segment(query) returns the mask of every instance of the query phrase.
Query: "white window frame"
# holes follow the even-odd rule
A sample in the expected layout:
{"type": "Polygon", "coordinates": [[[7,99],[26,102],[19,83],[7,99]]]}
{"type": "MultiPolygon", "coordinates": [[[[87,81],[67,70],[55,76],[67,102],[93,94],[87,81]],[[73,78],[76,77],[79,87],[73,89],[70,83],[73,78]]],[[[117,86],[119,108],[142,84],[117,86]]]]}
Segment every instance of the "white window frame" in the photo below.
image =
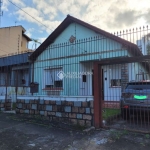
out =
{"type": "Polygon", "coordinates": [[[58,72],[62,71],[62,67],[58,67],[60,68],[52,68],[44,69],[43,71],[43,75],[42,84],[43,82],[42,88],[43,90],[57,88],[63,88],[63,81],[62,80],[58,78],[57,73],[60,73],[58,72]],[[55,82],[56,81],[62,81],[62,86],[60,87],[56,87],[55,82]]]}

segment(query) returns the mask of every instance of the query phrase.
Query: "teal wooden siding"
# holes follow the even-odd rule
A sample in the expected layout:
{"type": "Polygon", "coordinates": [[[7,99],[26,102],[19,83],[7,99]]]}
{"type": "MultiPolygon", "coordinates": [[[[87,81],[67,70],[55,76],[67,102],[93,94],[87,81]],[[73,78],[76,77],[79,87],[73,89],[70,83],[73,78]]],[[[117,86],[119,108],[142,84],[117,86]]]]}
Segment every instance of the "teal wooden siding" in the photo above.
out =
{"type": "MultiPolygon", "coordinates": [[[[86,28],[80,25],[73,23],[70,25],[61,33],[57,39],[55,39],[54,43],[48,46],[37,58],[34,64],[34,81],[39,83],[39,93],[36,95],[45,95],[46,93],[43,89],[42,91],[43,75],[44,69],[49,68],[56,68],[61,66],[63,69],[64,73],[71,72],[79,72],[80,68],[81,62],[85,62],[97,60],[107,58],[126,56],[128,56],[128,53],[126,49],[123,49],[121,44],[116,42],[101,35],[99,35],[93,31],[86,28]],[[76,37],[76,43],[72,44],[71,45],[68,41],[71,36],[72,35],[76,37]]],[[[80,79],[70,79],[67,78],[63,79],[63,89],[60,94],[63,95],[71,96],[71,95],[75,96],[79,95],[80,91],[79,90],[80,83],[80,79]]]]}

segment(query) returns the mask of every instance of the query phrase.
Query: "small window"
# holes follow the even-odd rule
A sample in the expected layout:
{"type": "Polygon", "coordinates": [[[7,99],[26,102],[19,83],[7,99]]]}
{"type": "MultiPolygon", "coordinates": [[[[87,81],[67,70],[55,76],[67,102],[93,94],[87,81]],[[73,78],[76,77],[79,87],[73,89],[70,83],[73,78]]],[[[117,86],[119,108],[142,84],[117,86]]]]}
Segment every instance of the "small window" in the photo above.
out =
{"type": "Polygon", "coordinates": [[[111,87],[120,87],[121,85],[121,79],[111,79],[111,87]]]}
{"type": "Polygon", "coordinates": [[[82,78],[82,82],[86,82],[86,75],[83,75],[82,78]]]}

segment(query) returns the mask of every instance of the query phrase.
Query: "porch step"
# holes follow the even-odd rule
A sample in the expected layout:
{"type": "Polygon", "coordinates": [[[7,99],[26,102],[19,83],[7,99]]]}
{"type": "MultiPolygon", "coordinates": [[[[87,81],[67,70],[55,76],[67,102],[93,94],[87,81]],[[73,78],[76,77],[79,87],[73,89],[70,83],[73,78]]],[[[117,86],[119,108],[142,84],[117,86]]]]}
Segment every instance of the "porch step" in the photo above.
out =
{"type": "Polygon", "coordinates": [[[120,107],[120,102],[116,102],[112,101],[113,102],[108,101],[110,102],[104,101],[103,104],[103,108],[115,108],[119,109],[120,107]]]}

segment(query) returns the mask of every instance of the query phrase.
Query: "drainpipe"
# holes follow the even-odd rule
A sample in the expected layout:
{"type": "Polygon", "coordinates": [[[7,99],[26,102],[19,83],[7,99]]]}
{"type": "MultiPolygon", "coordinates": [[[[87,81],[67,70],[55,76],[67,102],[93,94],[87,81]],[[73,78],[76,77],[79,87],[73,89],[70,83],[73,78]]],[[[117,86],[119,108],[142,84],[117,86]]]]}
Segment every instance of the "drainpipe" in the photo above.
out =
{"type": "MultiPolygon", "coordinates": [[[[34,61],[32,61],[32,84],[34,81],[34,61]]],[[[33,96],[33,93],[32,94],[33,96]]]]}

